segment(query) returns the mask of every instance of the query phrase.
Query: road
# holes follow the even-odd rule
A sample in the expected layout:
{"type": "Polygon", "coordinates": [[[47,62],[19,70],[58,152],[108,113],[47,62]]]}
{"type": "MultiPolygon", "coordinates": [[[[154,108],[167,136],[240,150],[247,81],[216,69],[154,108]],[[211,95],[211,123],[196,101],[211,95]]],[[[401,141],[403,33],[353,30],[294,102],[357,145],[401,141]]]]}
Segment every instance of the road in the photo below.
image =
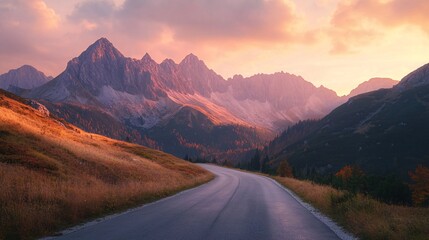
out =
{"type": "Polygon", "coordinates": [[[252,174],[210,165],[200,165],[214,173],[217,177],[209,183],[174,196],[108,219],[63,235],[55,239],[142,239],[146,240],[157,239],[164,240],[173,239],[177,240],[208,239],[241,239],[245,240],[256,239],[339,239],[335,233],[304,207],[287,192],[268,178],[252,174]]]}

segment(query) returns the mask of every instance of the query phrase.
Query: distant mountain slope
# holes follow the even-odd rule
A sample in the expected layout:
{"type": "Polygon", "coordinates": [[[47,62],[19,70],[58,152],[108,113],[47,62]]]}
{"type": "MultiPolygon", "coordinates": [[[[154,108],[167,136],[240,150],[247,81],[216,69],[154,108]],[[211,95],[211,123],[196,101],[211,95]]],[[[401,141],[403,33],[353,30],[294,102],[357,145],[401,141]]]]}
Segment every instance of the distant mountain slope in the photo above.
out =
{"type": "Polygon", "coordinates": [[[39,71],[33,67],[28,65],[25,65],[19,68],[11,70],[8,72],[0,75],[0,88],[6,90],[7,90],[11,87],[15,87],[25,89],[30,89],[41,86],[53,78],[52,77],[48,77],[43,73],[39,71]]]}
{"type": "Polygon", "coordinates": [[[230,85],[227,93],[212,93],[213,100],[231,111],[241,118],[253,125],[259,126],[263,126],[272,130],[277,131],[301,120],[310,119],[317,119],[323,117],[333,109],[344,101],[333,91],[322,86],[318,88],[309,82],[305,81],[302,77],[283,72],[272,74],[260,74],[246,78],[240,76],[236,76],[228,81],[230,85]]]}
{"type": "Polygon", "coordinates": [[[322,117],[343,101],[336,93],[323,87],[317,88],[300,77],[285,73],[279,73],[268,75],[258,75],[248,78],[236,77],[227,81],[206,66],[205,63],[192,54],[188,55],[178,64],[168,59],[158,64],[147,54],[140,60],[124,57],[106,38],[101,38],[93,44],[78,57],[71,60],[63,73],[48,83],[28,92],[22,92],[22,96],[41,100],[58,115],[89,131],[105,134],[108,136],[122,139],[126,138],[139,143],[164,149],[179,156],[186,152],[207,155],[218,155],[225,152],[242,152],[244,148],[260,146],[278,131],[300,120],[322,117]],[[98,120],[103,115],[114,123],[109,127],[101,127],[98,120]],[[190,126],[188,121],[175,121],[184,115],[191,116],[198,116],[190,126]],[[231,145],[220,145],[214,143],[229,137],[231,145]],[[197,144],[196,139],[212,139],[205,144],[197,144]],[[197,138],[183,132],[192,132],[197,138]],[[91,116],[90,111],[94,111],[96,116],[91,116]],[[237,146],[244,147],[237,150],[237,146]],[[178,137],[183,139],[178,142],[178,137]]]}
{"type": "Polygon", "coordinates": [[[401,82],[391,89],[385,89],[356,96],[336,109],[319,121],[303,123],[291,128],[271,143],[267,149],[274,162],[287,158],[296,169],[299,175],[304,176],[312,172],[323,174],[328,173],[334,173],[347,164],[353,164],[361,167],[369,173],[378,174],[396,173],[407,179],[408,171],[413,170],[418,164],[429,165],[429,129],[426,125],[429,121],[429,74],[428,65],[418,69],[404,78],[401,82]]]}
{"type": "Polygon", "coordinates": [[[352,97],[365,93],[381,89],[386,89],[391,88],[396,85],[398,81],[390,79],[391,78],[373,78],[360,84],[347,95],[348,98],[352,97]]]}
{"type": "Polygon", "coordinates": [[[60,119],[52,117],[43,106],[31,100],[22,99],[0,89],[0,210],[0,239],[31,239],[54,233],[64,227],[77,224],[83,221],[115,212],[170,195],[178,191],[203,183],[211,178],[211,174],[199,167],[165,153],[137,145],[119,141],[86,132],[60,119]]]}

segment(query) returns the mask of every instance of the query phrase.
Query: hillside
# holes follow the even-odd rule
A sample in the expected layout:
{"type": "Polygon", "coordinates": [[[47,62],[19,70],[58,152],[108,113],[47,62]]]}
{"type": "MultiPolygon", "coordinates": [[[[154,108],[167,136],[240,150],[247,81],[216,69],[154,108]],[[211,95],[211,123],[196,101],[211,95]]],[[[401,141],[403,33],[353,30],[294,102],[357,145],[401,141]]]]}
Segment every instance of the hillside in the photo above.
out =
{"type": "Polygon", "coordinates": [[[312,175],[326,175],[334,173],[346,165],[356,165],[363,169],[365,173],[385,176],[391,174],[399,176],[404,180],[408,180],[408,172],[413,170],[420,164],[429,166],[429,142],[427,138],[429,131],[426,124],[429,120],[429,84],[428,65],[423,67],[409,74],[397,85],[391,89],[384,89],[356,96],[352,98],[346,103],[337,108],[321,120],[301,123],[285,132],[272,142],[267,149],[273,164],[287,158],[296,171],[297,176],[308,177],[312,175]]]}
{"type": "Polygon", "coordinates": [[[158,199],[209,180],[213,176],[201,168],[162,152],[129,143],[114,140],[98,135],[88,133],[60,119],[53,118],[44,106],[34,101],[24,100],[0,89],[0,213],[0,239],[27,239],[53,233],[61,228],[79,223],[85,220],[158,199]]]}

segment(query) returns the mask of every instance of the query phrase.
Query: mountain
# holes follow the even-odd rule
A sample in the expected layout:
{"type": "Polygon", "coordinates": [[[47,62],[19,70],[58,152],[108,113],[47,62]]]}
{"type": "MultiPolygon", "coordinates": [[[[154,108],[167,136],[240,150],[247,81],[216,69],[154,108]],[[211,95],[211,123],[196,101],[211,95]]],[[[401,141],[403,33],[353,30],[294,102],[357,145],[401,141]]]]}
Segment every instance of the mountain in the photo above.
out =
{"type": "Polygon", "coordinates": [[[24,65],[19,68],[11,70],[8,72],[0,75],[0,88],[6,90],[13,88],[30,89],[41,86],[46,83],[52,79],[52,77],[48,77],[43,73],[39,71],[33,67],[28,65],[24,65]]]}
{"type": "Polygon", "coordinates": [[[43,105],[33,100],[23,99],[0,89],[0,204],[1,208],[0,221],[0,239],[34,239],[52,234],[66,226],[75,225],[103,215],[107,215],[165,197],[183,189],[192,187],[207,181],[212,177],[210,173],[199,167],[165,153],[134,144],[119,141],[95,134],[88,133],[50,114],[43,105]]]}
{"type": "Polygon", "coordinates": [[[158,65],[147,53],[140,59],[125,58],[106,38],[101,38],[68,63],[66,69],[58,76],[50,82],[20,95],[42,101],[52,112],[86,130],[121,139],[128,139],[135,142],[162,149],[179,156],[189,153],[209,156],[218,155],[227,152],[242,152],[249,148],[259,147],[280,130],[300,120],[311,118],[321,118],[344,101],[333,91],[323,87],[316,87],[301,77],[286,73],[261,74],[246,78],[238,75],[227,81],[210,69],[196,56],[190,53],[178,64],[168,58],[158,65]]]}
{"type": "Polygon", "coordinates": [[[307,176],[314,173],[323,175],[336,172],[345,165],[356,165],[360,167],[367,173],[380,175],[395,174],[408,180],[408,172],[414,170],[418,164],[429,165],[429,143],[428,139],[429,131],[427,124],[429,120],[429,65],[425,65],[405,77],[394,87],[390,89],[384,89],[359,95],[352,98],[319,121],[308,121],[302,122],[290,128],[270,143],[266,150],[274,165],[286,157],[296,170],[298,176],[307,176]]]}
{"type": "Polygon", "coordinates": [[[347,95],[348,99],[349,98],[365,93],[381,89],[393,88],[391,87],[395,86],[398,82],[398,81],[390,79],[391,78],[373,78],[360,84],[347,95]]]}
{"type": "Polygon", "coordinates": [[[272,130],[275,132],[301,120],[308,119],[317,119],[324,116],[337,106],[343,102],[343,99],[338,97],[335,92],[322,86],[317,88],[309,82],[305,81],[302,77],[287,73],[280,72],[272,74],[260,74],[246,78],[238,75],[228,81],[229,85],[228,91],[223,93],[218,92],[212,93],[212,99],[217,103],[232,111],[237,116],[252,125],[264,127],[272,130]]]}
{"type": "Polygon", "coordinates": [[[405,91],[409,89],[416,88],[421,86],[425,86],[429,85],[429,64],[426,64],[404,77],[401,81],[394,89],[398,92],[405,91]]]}

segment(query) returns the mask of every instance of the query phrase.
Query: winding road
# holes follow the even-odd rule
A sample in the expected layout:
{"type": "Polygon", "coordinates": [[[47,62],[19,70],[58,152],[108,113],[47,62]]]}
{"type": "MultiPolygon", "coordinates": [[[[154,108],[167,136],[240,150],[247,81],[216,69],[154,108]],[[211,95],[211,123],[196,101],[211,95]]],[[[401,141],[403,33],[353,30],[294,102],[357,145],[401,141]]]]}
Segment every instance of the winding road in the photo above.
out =
{"type": "Polygon", "coordinates": [[[256,239],[260,240],[267,239],[339,239],[337,235],[326,225],[317,218],[286,191],[272,180],[258,175],[210,165],[200,165],[215,174],[216,178],[210,182],[201,186],[159,201],[81,228],[58,237],[54,239],[140,239],[149,240],[153,239],[166,240],[173,239],[177,240],[208,239],[241,239],[245,240],[256,239]]]}

